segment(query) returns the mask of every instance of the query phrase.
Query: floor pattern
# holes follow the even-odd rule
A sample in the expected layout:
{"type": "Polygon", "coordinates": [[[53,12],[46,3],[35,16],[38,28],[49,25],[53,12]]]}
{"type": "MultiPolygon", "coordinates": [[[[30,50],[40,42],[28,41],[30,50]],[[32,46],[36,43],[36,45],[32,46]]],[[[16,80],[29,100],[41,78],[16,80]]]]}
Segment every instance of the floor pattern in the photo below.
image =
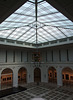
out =
{"type": "Polygon", "coordinates": [[[35,100],[32,98],[38,98],[38,99],[41,98],[43,99],[39,99],[41,100],[45,99],[43,100],[73,100],[73,90],[67,89],[63,87],[57,87],[57,86],[52,84],[40,83],[39,85],[32,83],[30,84],[26,84],[25,87],[28,88],[27,90],[17,93],[4,97],[0,98],[0,100],[35,100]]]}

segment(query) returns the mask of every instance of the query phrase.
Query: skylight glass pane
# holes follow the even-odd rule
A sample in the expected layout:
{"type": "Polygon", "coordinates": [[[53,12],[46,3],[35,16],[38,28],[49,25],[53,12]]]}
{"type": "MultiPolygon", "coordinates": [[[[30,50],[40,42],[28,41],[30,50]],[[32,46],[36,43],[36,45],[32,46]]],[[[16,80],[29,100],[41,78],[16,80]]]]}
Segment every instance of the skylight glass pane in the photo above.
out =
{"type": "Polygon", "coordinates": [[[46,41],[56,40],[55,39],[51,34],[48,33],[50,32],[45,32],[47,31],[42,28],[41,28],[39,29],[38,30],[38,34],[42,36],[46,39],[48,39],[46,41]]]}
{"type": "Polygon", "coordinates": [[[27,41],[27,42],[34,43],[36,42],[36,35],[35,35],[28,40],[27,41]]]}
{"type": "Polygon", "coordinates": [[[69,37],[73,36],[73,29],[69,29],[59,28],[67,37],[69,37]]]}
{"type": "Polygon", "coordinates": [[[67,20],[64,20],[60,21],[55,21],[46,23],[44,24],[50,26],[48,25],[53,26],[54,26],[62,28],[73,28],[73,23],[71,21],[67,20]]]}
{"type": "Polygon", "coordinates": [[[30,10],[32,7],[33,5],[33,7],[34,8],[33,4],[34,6],[34,4],[30,3],[31,2],[26,2],[28,3],[23,4],[19,9],[14,12],[17,13],[22,13],[26,14],[24,13],[26,10],[30,10]]]}
{"type": "Polygon", "coordinates": [[[38,4],[38,16],[41,16],[42,14],[44,15],[48,14],[46,15],[53,13],[58,12],[58,11],[46,2],[45,1],[43,2],[38,4]]]}
{"type": "Polygon", "coordinates": [[[11,16],[5,21],[8,22],[6,21],[11,22],[9,21],[13,22],[26,22],[26,20],[31,19],[29,18],[33,18],[29,16],[29,17],[23,15],[13,14],[13,16],[16,15],[16,17],[11,18],[11,16]],[[15,20],[16,21],[14,21],[14,20],[15,20]]]}
{"type": "Polygon", "coordinates": [[[66,37],[62,32],[55,27],[49,27],[51,26],[47,27],[49,26],[43,28],[46,30],[48,31],[46,32],[48,32],[57,39],[64,38],[66,37]]]}
{"type": "MultiPolygon", "coordinates": [[[[1,30],[3,28],[3,29],[10,29],[11,28],[23,27],[24,26],[24,27],[29,24],[27,24],[29,22],[32,23],[34,21],[34,18],[30,17],[27,18],[27,17],[24,17],[24,20],[21,19],[21,20],[18,21],[18,22],[17,21],[18,19],[16,18],[17,20],[14,23],[13,18],[12,21],[8,21],[8,22],[3,22],[0,27],[1,27],[1,30]],[[13,22],[12,21],[13,21],[13,22]],[[23,22],[22,22],[23,21],[23,22]]],[[[20,18],[20,17],[19,17],[20,18]]],[[[15,20],[15,19],[14,19],[15,20]]]]}
{"type": "Polygon", "coordinates": [[[32,16],[32,14],[35,15],[35,8],[34,4],[28,2],[28,3],[24,5],[15,12],[15,13],[23,15],[27,16],[26,15],[32,16]]]}
{"type": "Polygon", "coordinates": [[[6,30],[0,31],[0,37],[5,38],[11,33],[12,33],[14,29],[9,29],[11,30],[6,30]]]}
{"type": "Polygon", "coordinates": [[[23,40],[23,38],[25,42],[26,41],[33,37],[34,34],[35,36],[35,29],[30,29],[30,30],[22,35],[23,36],[18,39],[19,40],[23,40]]]}
{"type": "MultiPolygon", "coordinates": [[[[19,24],[24,25],[27,23],[30,23],[34,21],[34,18],[29,16],[29,17],[22,15],[12,14],[17,16],[12,18],[7,19],[5,23],[11,25],[12,24],[16,24],[18,27],[19,24]],[[15,20],[15,21],[14,22],[14,20],[15,20]]],[[[13,26],[12,25],[12,27],[13,27],[13,26]]]]}
{"type": "Polygon", "coordinates": [[[48,43],[48,41],[43,38],[42,36],[38,35],[37,36],[37,41],[41,41],[42,42],[40,43],[45,42],[47,41],[48,43]]]}
{"type": "Polygon", "coordinates": [[[3,22],[0,24],[1,31],[3,29],[7,29],[14,28],[17,27],[15,28],[20,27],[30,24],[28,23],[31,23],[35,21],[35,16],[34,18],[35,12],[35,8],[34,4],[30,3],[31,2],[27,2],[23,5],[21,6],[23,7],[21,7],[17,10],[11,15],[3,22]],[[28,16],[27,17],[27,15],[28,15],[28,16]]]}
{"type": "MultiPolygon", "coordinates": [[[[42,1],[44,2],[39,3],[39,7],[45,7],[46,12],[47,11],[50,10],[54,11],[52,12],[58,11],[48,3],[46,1],[42,1]]],[[[43,8],[43,10],[44,10],[44,9],[43,8]]]]}
{"type": "Polygon", "coordinates": [[[47,15],[44,17],[45,16],[38,17],[38,21],[41,22],[41,21],[44,22],[52,21],[63,20],[68,19],[65,17],[60,13],[55,13],[53,14],[47,15]]]}
{"type": "Polygon", "coordinates": [[[39,40],[37,44],[40,44],[42,42],[40,41],[39,40]]]}
{"type": "Polygon", "coordinates": [[[14,32],[13,31],[11,35],[9,35],[8,39],[12,39],[12,38],[16,39],[23,35],[26,31],[30,29],[29,27],[23,27],[19,28],[16,28],[14,32]]]}

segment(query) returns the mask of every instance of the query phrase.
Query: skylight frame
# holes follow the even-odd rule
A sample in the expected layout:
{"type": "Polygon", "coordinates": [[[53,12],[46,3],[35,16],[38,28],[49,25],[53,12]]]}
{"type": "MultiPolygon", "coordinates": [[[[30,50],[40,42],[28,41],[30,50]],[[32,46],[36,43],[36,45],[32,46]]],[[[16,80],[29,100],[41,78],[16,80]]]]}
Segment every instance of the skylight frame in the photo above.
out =
{"type": "Polygon", "coordinates": [[[44,0],[38,0],[37,5],[37,22],[36,22],[35,5],[35,0],[29,0],[17,10],[11,15],[3,22],[0,25],[0,37],[3,38],[10,39],[18,41],[26,42],[34,44],[36,44],[36,27],[37,29],[37,42],[38,44],[42,43],[61,39],[66,38],[73,36],[73,22],[71,21],[56,9],[49,4],[44,0]],[[28,27],[28,29],[24,29],[27,27],[28,27]],[[30,30],[34,30],[33,32],[30,30]],[[39,28],[38,26],[39,24],[39,28]],[[20,31],[17,31],[18,30],[20,31]],[[4,31],[6,32],[3,32],[4,31]]]}

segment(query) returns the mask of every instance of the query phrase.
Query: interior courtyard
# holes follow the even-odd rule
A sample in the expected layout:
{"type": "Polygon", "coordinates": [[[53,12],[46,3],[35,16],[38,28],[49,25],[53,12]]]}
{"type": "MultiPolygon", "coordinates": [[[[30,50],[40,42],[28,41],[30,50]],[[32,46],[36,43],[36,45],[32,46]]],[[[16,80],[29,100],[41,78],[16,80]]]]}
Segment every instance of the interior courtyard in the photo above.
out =
{"type": "Polygon", "coordinates": [[[1,0],[0,3],[0,54],[0,100],[51,100],[73,100],[73,11],[73,1],[59,0],[20,0],[1,0]]]}

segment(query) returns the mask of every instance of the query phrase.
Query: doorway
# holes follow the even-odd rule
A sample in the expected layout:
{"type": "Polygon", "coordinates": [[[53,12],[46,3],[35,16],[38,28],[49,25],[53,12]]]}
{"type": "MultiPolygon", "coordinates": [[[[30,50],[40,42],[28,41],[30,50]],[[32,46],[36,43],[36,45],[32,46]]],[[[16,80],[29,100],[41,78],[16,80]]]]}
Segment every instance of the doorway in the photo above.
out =
{"type": "Polygon", "coordinates": [[[41,72],[40,68],[35,68],[34,71],[34,82],[41,82],[41,72]]]}

